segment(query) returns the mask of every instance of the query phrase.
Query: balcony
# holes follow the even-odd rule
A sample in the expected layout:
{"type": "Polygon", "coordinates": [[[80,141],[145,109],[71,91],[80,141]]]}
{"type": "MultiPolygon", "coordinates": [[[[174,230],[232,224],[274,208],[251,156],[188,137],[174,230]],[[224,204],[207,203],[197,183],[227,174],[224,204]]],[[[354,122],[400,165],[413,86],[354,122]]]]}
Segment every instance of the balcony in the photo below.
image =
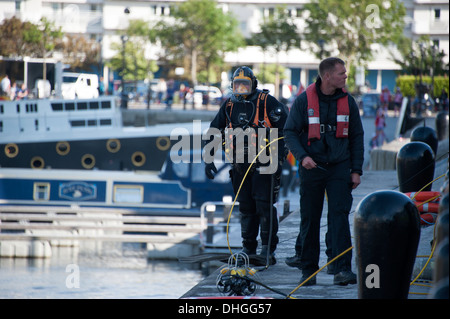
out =
{"type": "Polygon", "coordinates": [[[47,18],[49,20],[54,22],[56,26],[61,27],[63,32],[70,33],[94,33],[98,34],[103,32],[102,19],[102,12],[94,11],[87,11],[79,10],[77,6],[73,6],[67,7],[61,11],[51,11],[43,12],[42,16],[47,18]]]}
{"type": "Polygon", "coordinates": [[[448,35],[449,31],[449,21],[447,20],[436,20],[432,21],[415,21],[413,24],[412,30],[414,34],[421,35],[448,35]]]}

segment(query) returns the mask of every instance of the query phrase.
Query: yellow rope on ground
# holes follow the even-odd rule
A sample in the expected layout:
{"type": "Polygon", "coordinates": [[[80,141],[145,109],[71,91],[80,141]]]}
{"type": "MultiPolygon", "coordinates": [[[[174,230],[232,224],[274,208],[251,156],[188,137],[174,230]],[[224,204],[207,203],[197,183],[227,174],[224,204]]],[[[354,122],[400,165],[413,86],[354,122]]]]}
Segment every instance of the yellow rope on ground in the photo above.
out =
{"type": "Polygon", "coordinates": [[[350,247],[335,257],[323,266],[320,268],[309,277],[301,283],[293,290],[288,294],[287,298],[291,298],[291,295],[296,291],[308,281],[321,271],[330,264],[334,262],[334,261],[354,248],[354,246],[352,246],[350,247]]]}

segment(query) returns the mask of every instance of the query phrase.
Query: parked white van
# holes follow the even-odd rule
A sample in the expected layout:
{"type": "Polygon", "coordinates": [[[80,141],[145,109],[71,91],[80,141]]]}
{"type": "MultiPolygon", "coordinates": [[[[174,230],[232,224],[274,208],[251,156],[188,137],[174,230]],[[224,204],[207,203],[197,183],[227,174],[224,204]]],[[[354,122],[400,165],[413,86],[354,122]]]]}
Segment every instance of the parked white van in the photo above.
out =
{"type": "Polygon", "coordinates": [[[99,88],[99,83],[98,76],[95,74],[65,72],[64,72],[63,73],[63,79],[61,87],[62,95],[63,99],[71,99],[80,98],[84,99],[93,98],[97,98],[99,95],[98,86],[99,88]]]}

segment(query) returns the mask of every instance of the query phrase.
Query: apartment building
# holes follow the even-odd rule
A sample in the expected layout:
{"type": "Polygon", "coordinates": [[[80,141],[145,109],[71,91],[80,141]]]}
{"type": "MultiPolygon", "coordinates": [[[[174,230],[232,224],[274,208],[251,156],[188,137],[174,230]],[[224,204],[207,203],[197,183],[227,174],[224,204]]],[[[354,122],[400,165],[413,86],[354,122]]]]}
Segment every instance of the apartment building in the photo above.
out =
{"type": "MultiPolygon", "coordinates": [[[[186,0],[132,0],[128,1],[122,0],[0,0],[0,20],[14,16],[36,23],[43,16],[54,22],[57,26],[61,26],[64,32],[72,34],[83,34],[91,39],[95,39],[102,46],[102,57],[104,62],[115,54],[111,49],[111,43],[120,41],[117,31],[125,29],[131,19],[142,19],[148,21],[156,21],[170,16],[171,8],[176,4],[186,0]]],[[[446,53],[445,60],[448,64],[449,44],[449,0],[402,0],[407,11],[405,31],[406,35],[416,40],[422,35],[429,35],[432,40],[438,48],[446,53]]],[[[294,49],[276,57],[256,47],[247,47],[236,52],[227,54],[226,61],[230,66],[241,65],[249,65],[256,68],[263,63],[273,63],[277,61],[283,65],[287,71],[288,84],[296,85],[301,84],[305,86],[312,82],[317,75],[318,59],[307,50],[294,49]]],[[[282,4],[286,6],[298,25],[301,31],[304,27],[304,21],[302,17],[302,7],[311,0],[218,0],[218,5],[222,7],[225,12],[231,12],[239,22],[240,29],[243,35],[247,37],[259,30],[259,25],[265,16],[272,14],[277,6],[282,4]]],[[[395,85],[396,71],[401,68],[392,61],[390,56],[384,48],[374,45],[374,60],[369,63],[367,69],[366,81],[374,90],[381,91],[382,87],[388,86],[392,91],[395,85]]],[[[157,47],[152,46],[147,53],[149,60],[157,57],[157,47]]],[[[107,67],[103,71],[108,73],[107,67]]]]}

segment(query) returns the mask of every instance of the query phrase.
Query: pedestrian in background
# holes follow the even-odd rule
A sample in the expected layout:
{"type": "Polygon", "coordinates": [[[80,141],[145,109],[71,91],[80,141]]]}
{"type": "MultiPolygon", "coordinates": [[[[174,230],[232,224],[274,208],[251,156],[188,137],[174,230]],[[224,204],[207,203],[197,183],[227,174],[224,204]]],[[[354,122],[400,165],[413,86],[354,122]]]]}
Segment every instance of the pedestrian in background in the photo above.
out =
{"type": "Polygon", "coordinates": [[[382,108],[386,115],[387,115],[388,108],[391,101],[391,95],[389,90],[387,86],[385,86],[382,91],[381,95],[380,96],[380,100],[382,108]]]}
{"type": "Polygon", "coordinates": [[[401,92],[399,86],[398,88],[397,86],[396,91],[394,98],[394,116],[397,117],[399,116],[399,111],[401,107],[402,99],[403,101],[403,96],[401,92]]]}

